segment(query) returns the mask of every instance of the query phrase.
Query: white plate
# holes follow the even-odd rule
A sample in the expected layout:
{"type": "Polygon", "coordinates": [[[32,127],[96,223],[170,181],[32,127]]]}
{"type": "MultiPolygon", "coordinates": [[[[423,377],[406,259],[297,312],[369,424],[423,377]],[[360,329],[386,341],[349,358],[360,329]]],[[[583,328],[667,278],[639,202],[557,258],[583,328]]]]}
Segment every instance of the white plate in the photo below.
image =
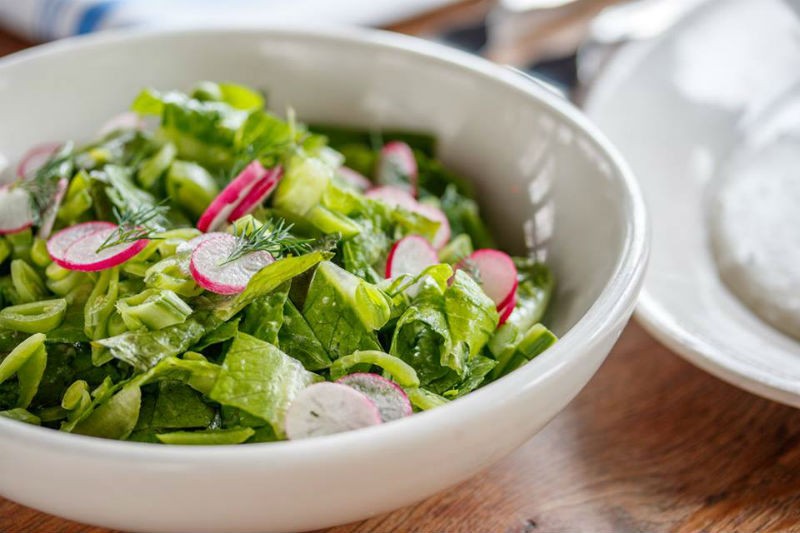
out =
{"type": "MultiPolygon", "coordinates": [[[[625,155],[640,182],[652,218],[653,244],[651,259],[636,316],[654,336],[698,366],[735,385],[765,397],[800,407],[800,342],[778,332],[755,316],[720,282],[709,247],[706,225],[708,184],[753,130],[774,103],[798,88],[800,72],[800,0],[717,0],[700,7],[656,40],[636,45],[618,55],[590,92],[585,105],[588,112],[625,155]]],[[[800,246],[796,241],[785,246],[800,246]]]]}

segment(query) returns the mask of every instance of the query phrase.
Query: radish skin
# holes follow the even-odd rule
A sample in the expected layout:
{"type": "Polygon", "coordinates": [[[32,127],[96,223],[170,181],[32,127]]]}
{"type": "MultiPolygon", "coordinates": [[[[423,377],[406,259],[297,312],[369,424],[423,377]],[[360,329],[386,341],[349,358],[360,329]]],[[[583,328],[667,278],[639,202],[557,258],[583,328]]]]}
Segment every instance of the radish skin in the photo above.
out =
{"type": "Polygon", "coordinates": [[[412,415],[412,407],[409,399],[404,390],[397,384],[377,374],[371,373],[354,373],[338,379],[336,383],[341,383],[351,387],[364,394],[377,406],[383,422],[388,422],[412,415]]]}
{"type": "Polygon", "coordinates": [[[26,179],[31,177],[53,154],[59,150],[62,145],[61,143],[45,143],[31,148],[21,159],[17,169],[17,177],[20,179],[26,179]]]}
{"type": "Polygon", "coordinates": [[[288,408],[285,419],[285,433],[290,440],[319,437],[376,425],[382,423],[379,409],[369,397],[351,387],[339,383],[323,382],[311,385],[300,391],[288,408]]]}
{"type": "Polygon", "coordinates": [[[53,225],[55,221],[57,213],[68,187],[68,181],[66,178],[62,178],[58,181],[55,194],[51,203],[42,215],[42,222],[39,228],[38,236],[43,239],[48,239],[52,231],[53,225]]]}
{"type": "Polygon", "coordinates": [[[111,227],[98,230],[82,237],[73,242],[64,252],[63,260],[56,263],[67,269],[88,272],[104,270],[122,264],[136,255],[146,247],[149,242],[146,238],[129,243],[123,243],[97,252],[97,250],[116,229],[116,224],[111,227]]]}
{"type": "Polygon", "coordinates": [[[223,263],[236,247],[238,239],[232,235],[219,233],[213,238],[209,238],[200,243],[192,253],[189,268],[191,273],[197,284],[207,290],[218,294],[227,295],[238,294],[244,290],[251,277],[264,267],[274,261],[272,255],[264,251],[253,252],[229,263],[223,263]]]}
{"type": "Polygon", "coordinates": [[[416,198],[417,192],[418,170],[416,160],[414,156],[413,151],[407,143],[397,141],[393,141],[386,144],[380,151],[377,174],[377,182],[386,185],[396,185],[403,178],[409,179],[408,191],[412,196],[416,198]]]}
{"type": "Polygon", "coordinates": [[[98,136],[103,137],[117,130],[124,129],[139,130],[144,128],[144,121],[137,113],[130,111],[126,111],[113,117],[103,124],[98,131],[98,136]]]}
{"type": "Polygon", "coordinates": [[[438,263],[438,256],[435,250],[427,240],[420,236],[416,235],[412,235],[402,238],[394,244],[388,255],[385,273],[385,278],[393,278],[405,274],[413,276],[417,276],[427,268],[438,263]]]}
{"type": "Polygon", "coordinates": [[[395,186],[387,185],[373,188],[364,193],[369,198],[376,199],[384,202],[393,207],[400,207],[413,212],[419,205],[414,198],[406,190],[395,186]]]}
{"type": "Polygon", "coordinates": [[[266,174],[267,172],[259,161],[255,160],[249,164],[218,194],[201,216],[197,224],[197,228],[204,232],[214,231],[224,224],[239,204],[266,174]]]}
{"type": "Polygon", "coordinates": [[[337,176],[355,188],[361,191],[366,191],[372,187],[372,182],[362,174],[346,166],[341,166],[336,171],[337,176]]]}
{"type": "Polygon", "coordinates": [[[516,306],[517,300],[516,291],[514,291],[509,301],[505,304],[498,308],[499,316],[499,320],[498,325],[504,324],[508,319],[514,310],[516,306]]]}
{"type": "MultiPolygon", "coordinates": [[[[503,308],[505,304],[509,303],[516,293],[518,282],[517,270],[510,256],[502,251],[491,249],[480,249],[475,251],[469,256],[468,260],[478,271],[483,290],[495,303],[498,308],[503,308]]],[[[463,261],[456,266],[457,269],[467,270],[463,261]]]]}
{"type": "Polygon", "coordinates": [[[439,250],[445,246],[449,241],[451,236],[451,228],[448,220],[445,214],[440,208],[426,204],[417,204],[416,212],[433,221],[439,222],[439,226],[434,236],[431,241],[435,249],[439,250]]]}
{"type": "Polygon", "coordinates": [[[86,236],[104,229],[115,228],[116,226],[110,222],[98,221],[94,221],[74,225],[55,233],[48,241],[46,245],[47,250],[51,258],[58,265],[64,267],[66,260],[66,252],[69,247],[77,241],[86,236]]]}
{"type": "Polygon", "coordinates": [[[279,166],[270,170],[251,190],[245,198],[236,206],[228,217],[228,222],[232,222],[250,213],[263,203],[276,187],[283,175],[283,168],[279,166]]]}

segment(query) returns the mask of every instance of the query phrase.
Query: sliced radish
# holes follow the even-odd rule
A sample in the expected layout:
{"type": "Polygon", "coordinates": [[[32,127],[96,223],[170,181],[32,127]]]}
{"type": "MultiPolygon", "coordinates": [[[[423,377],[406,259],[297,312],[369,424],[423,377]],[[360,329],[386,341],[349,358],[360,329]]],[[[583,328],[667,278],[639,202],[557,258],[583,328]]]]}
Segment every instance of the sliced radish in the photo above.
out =
{"type": "MultiPolygon", "coordinates": [[[[494,249],[480,249],[473,252],[467,259],[478,272],[483,290],[496,304],[500,309],[508,303],[516,291],[518,283],[516,267],[508,254],[494,249]]],[[[455,267],[467,270],[463,262],[455,267]]]]}
{"type": "Polygon", "coordinates": [[[260,251],[248,254],[232,262],[224,263],[225,259],[231,254],[237,245],[238,239],[233,235],[221,233],[214,238],[206,239],[195,248],[192,254],[190,264],[190,271],[196,282],[205,289],[218,294],[228,295],[240,293],[245,289],[251,277],[263,268],[274,261],[272,255],[264,251],[260,251]]]}
{"type": "Polygon", "coordinates": [[[408,144],[398,141],[394,141],[387,144],[381,149],[377,172],[377,182],[383,185],[392,185],[401,187],[407,190],[412,196],[416,197],[417,193],[417,188],[418,170],[416,161],[414,157],[413,151],[408,144]]]}
{"type": "Polygon", "coordinates": [[[57,213],[68,187],[68,180],[65,178],[61,178],[57,184],[56,190],[51,203],[48,206],[42,215],[38,235],[40,238],[45,239],[49,238],[51,232],[56,218],[57,213]]]}
{"type": "Polygon", "coordinates": [[[353,388],[365,395],[377,406],[383,422],[387,422],[399,419],[412,414],[412,407],[408,397],[403,389],[395,383],[377,374],[371,373],[354,373],[338,379],[336,383],[341,383],[353,388]]]}
{"type": "Polygon", "coordinates": [[[372,182],[362,174],[346,166],[341,166],[336,171],[337,176],[353,187],[361,191],[364,191],[372,187],[372,182]]]}
{"type": "Polygon", "coordinates": [[[504,324],[508,319],[514,310],[516,306],[517,300],[517,294],[515,290],[511,296],[506,303],[498,307],[499,316],[499,320],[498,325],[504,324]]]}
{"type": "Polygon", "coordinates": [[[261,179],[265,176],[267,172],[259,161],[255,160],[245,167],[216,197],[201,216],[197,224],[197,228],[204,232],[214,231],[224,224],[240,202],[245,198],[261,179]]]}
{"type": "Polygon", "coordinates": [[[268,171],[265,175],[250,191],[233,210],[228,217],[228,222],[232,222],[248,214],[261,205],[276,187],[283,175],[283,171],[282,167],[278,166],[268,171]]]}
{"type": "Polygon", "coordinates": [[[373,188],[367,191],[364,195],[370,198],[380,200],[393,207],[400,207],[413,212],[419,205],[413,197],[405,190],[399,187],[387,185],[373,188]]]}
{"type": "Polygon", "coordinates": [[[416,276],[429,267],[438,263],[438,256],[435,250],[427,240],[420,236],[416,235],[411,235],[401,239],[394,244],[388,255],[385,274],[387,278],[393,278],[405,274],[416,276]]]}
{"type": "Polygon", "coordinates": [[[121,264],[138,254],[150,241],[146,239],[142,239],[129,243],[125,243],[110,247],[99,252],[97,250],[118,227],[113,224],[109,227],[93,232],[78,239],[71,244],[64,253],[62,261],[56,263],[67,269],[87,272],[104,270],[121,264]]]}
{"type": "Polygon", "coordinates": [[[287,410],[285,421],[285,431],[289,439],[298,439],[318,437],[381,424],[381,414],[375,403],[366,395],[349,386],[338,383],[323,382],[314,384],[300,391],[287,410]]]}
{"type": "Polygon", "coordinates": [[[211,232],[202,234],[191,239],[180,243],[175,250],[176,254],[180,254],[188,252],[192,252],[203,242],[209,239],[215,238],[221,235],[227,235],[220,232],[211,232]]]}
{"type": "Polygon", "coordinates": [[[144,120],[136,113],[131,111],[127,111],[114,116],[102,125],[98,132],[98,136],[103,137],[115,131],[125,129],[135,130],[144,128],[144,120]]]}
{"type": "Polygon", "coordinates": [[[25,179],[30,177],[43,165],[48,161],[53,154],[59,150],[62,145],[61,143],[47,143],[33,147],[21,159],[17,169],[17,177],[21,179],[25,179]]]}
{"type": "Polygon", "coordinates": [[[451,228],[448,220],[445,214],[440,208],[426,204],[417,204],[416,212],[433,221],[439,222],[439,226],[432,240],[432,244],[437,251],[442,248],[449,242],[451,235],[451,228]]]}
{"type": "Polygon", "coordinates": [[[31,201],[29,193],[24,188],[4,186],[0,190],[0,234],[10,234],[19,232],[28,228],[33,224],[33,212],[31,208],[31,201]]]}
{"type": "Polygon", "coordinates": [[[63,267],[66,262],[66,252],[69,247],[77,241],[91,234],[102,230],[113,229],[117,226],[109,222],[99,221],[93,221],[74,225],[58,232],[49,239],[46,245],[47,251],[54,262],[63,267]]]}

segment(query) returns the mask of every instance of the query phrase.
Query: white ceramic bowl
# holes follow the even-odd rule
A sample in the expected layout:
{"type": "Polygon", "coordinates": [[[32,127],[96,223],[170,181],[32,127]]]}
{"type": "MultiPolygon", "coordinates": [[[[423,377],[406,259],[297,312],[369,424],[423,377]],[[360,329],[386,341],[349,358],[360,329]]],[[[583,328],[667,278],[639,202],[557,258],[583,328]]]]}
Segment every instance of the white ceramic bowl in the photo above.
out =
{"type": "Polygon", "coordinates": [[[378,427],[310,440],[229,447],[172,447],[94,439],[31,426],[0,418],[0,494],[20,503],[78,521],[135,531],[284,531],[317,528],[360,519],[417,501],[467,478],[506,455],[536,433],[578,393],[601,364],[632,312],[647,258],[647,232],[643,204],[630,172],[609,143],[570,105],[516,73],[462,53],[411,38],[373,31],[235,28],[102,35],[50,44],[0,61],[0,146],[12,159],[41,141],[88,137],[108,117],[126,107],[140,87],[186,88],[199,79],[232,80],[268,89],[273,110],[292,105],[303,120],[427,130],[438,134],[443,162],[475,181],[485,216],[502,244],[522,253],[527,239],[553,267],[559,282],[549,324],[562,338],[556,345],[518,371],[447,406],[378,427]]]}

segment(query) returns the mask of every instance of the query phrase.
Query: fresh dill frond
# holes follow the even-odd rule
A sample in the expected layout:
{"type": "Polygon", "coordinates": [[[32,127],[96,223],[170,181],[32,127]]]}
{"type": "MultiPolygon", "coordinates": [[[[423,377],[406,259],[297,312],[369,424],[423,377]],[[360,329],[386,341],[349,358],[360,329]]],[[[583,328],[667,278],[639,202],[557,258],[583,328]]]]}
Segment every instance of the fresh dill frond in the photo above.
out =
{"type": "Polygon", "coordinates": [[[294,224],[287,224],[283,218],[276,221],[269,220],[257,229],[253,222],[234,229],[234,235],[237,239],[237,245],[221,264],[226,264],[252,253],[259,251],[265,251],[276,257],[284,255],[301,255],[312,250],[314,239],[302,238],[292,235],[291,230],[294,224]]]}
{"type": "Polygon", "coordinates": [[[74,147],[72,143],[67,143],[60,148],[28,179],[21,182],[19,186],[28,192],[30,198],[31,208],[34,218],[34,223],[39,224],[41,220],[41,216],[52,204],[58,189],[58,183],[61,178],[67,178],[71,177],[75,167],[74,160],[74,147]]]}
{"type": "Polygon", "coordinates": [[[135,242],[142,239],[154,239],[157,232],[164,230],[160,220],[169,210],[169,206],[165,205],[166,200],[156,205],[141,205],[136,208],[123,210],[113,207],[113,211],[119,225],[103,242],[96,251],[97,253],[117,245],[135,242]]]}

